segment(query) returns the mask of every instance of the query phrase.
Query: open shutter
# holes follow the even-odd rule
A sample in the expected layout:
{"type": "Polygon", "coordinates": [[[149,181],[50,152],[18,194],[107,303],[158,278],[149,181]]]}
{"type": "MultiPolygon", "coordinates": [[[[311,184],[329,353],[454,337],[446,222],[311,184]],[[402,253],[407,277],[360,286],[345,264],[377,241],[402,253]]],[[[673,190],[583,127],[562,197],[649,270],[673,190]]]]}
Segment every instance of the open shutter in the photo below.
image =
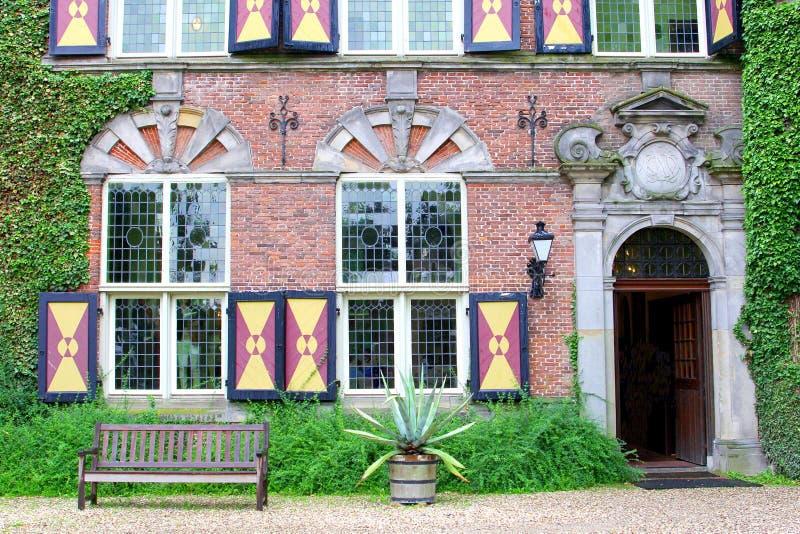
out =
{"type": "Polygon", "coordinates": [[[278,32],[279,8],[280,0],[230,0],[230,10],[229,39],[228,48],[229,52],[236,52],[269,48],[278,46],[278,32]]]}
{"type": "Polygon", "coordinates": [[[465,19],[464,46],[466,52],[520,50],[520,0],[465,0],[465,19]]]}
{"type": "Polygon", "coordinates": [[[38,380],[39,397],[47,402],[77,402],[93,398],[96,390],[97,340],[97,295],[88,293],[39,293],[38,380]]]}
{"type": "Polygon", "coordinates": [[[529,366],[527,316],[527,295],[523,293],[482,293],[470,295],[471,388],[474,399],[481,400],[503,398],[519,398],[522,389],[528,387],[529,379],[529,366]]]}
{"type": "Polygon", "coordinates": [[[107,6],[105,0],[50,0],[50,55],[104,55],[106,51],[106,34],[107,6]]]}
{"type": "Polygon", "coordinates": [[[284,361],[283,341],[284,315],[284,301],[281,293],[230,293],[228,299],[228,328],[229,346],[227,391],[229,399],[236,400],[251,399],[258,400],[279,398],[279,391],[283,389],[284,361]]]}
{"type": "Polygon", "coordinates": [[[284,0],[283,18],[284,30],[284,47],[288,49],[305,50],[325,52],[336,52],[338,48],[338,33],[337,4],[336,0],[284,0]]]}
{"type": "Polygon", "coordinates": [[[536,49],[537,53],[591,53],[591,42],[589,0],[535,0],[536,49]]]}
{"type": "Polygon", "coordinates": [[[740,39],[741,35],[738,5],[736,0],[706,0],[706,13],[708,48],[708,53],[713,54],[728,46],[730,44],[740,39]]]}
{"type": "Polygon", "coordinates": [[[317,398],[321,400],[336,400],[335,362],[336,350],[335,320],[336,308],[334,292],[303,292],[291,291],[286,293],[286,361],[285,365],[286,377],[286,391],[296,398],[317,398]]]}

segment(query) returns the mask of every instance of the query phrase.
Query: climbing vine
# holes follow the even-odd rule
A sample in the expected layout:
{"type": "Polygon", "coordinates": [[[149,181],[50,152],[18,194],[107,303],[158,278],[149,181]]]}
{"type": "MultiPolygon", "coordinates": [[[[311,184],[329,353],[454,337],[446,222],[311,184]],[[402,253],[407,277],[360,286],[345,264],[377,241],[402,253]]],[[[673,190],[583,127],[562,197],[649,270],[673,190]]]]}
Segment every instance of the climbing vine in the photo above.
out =
{"type": "Polygon", "coordinates": [[[89,196],[79,174],[79,166],[83,151],[94,134],[115,115],[147,104],[152,92],[149,73],[98,76],[55,71],[41,63],[47,49],[49,4],[46,0],[4,0],[0,12],[0,244],[0,381],[0,410],[16,405],[23,406],[36,391],[38,292],[43,291],[62,291],[74,289],[88,281],[88,226],[89,196]]]}
{"type": "Polygon", "coordinates": [[[739,338],[747,346],[747,360],[756,388],[756,406],[763,449],[777,470],[793,478],[800,478],[800,362],[793,352],[797,340],[792,337],[794,321],[791,310],[800,292],[800,92],[800,2],[775,3],[771,0],[744,0],[743,14],[746,51],[743,78],[744,195],[746,206],[745,228],[747,252],[745,302],[738,329],[739,338]]]}

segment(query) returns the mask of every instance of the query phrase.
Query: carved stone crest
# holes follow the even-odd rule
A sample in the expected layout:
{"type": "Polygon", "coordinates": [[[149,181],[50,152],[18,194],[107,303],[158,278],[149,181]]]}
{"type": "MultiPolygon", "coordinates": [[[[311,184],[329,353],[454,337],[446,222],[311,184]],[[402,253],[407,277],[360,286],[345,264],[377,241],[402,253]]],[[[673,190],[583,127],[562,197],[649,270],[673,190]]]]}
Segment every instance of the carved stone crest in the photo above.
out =
{"type": "Polygon", "coordinates": [[[623,132],[632,139],[618,151],[622,159],[624,179],[622,183],[625,192],[633,194],[637,198],[643,200],[665,199],[670,200],[684,200],[691,194],[696,194],[700,189],[699,167],[705,160],[703,151],[696,147],[688,140],[688,136],[697,132],[698,128],[696,124],[678,125],[663,123],[641,126],[628,123],[623,128],[623,132]]]}

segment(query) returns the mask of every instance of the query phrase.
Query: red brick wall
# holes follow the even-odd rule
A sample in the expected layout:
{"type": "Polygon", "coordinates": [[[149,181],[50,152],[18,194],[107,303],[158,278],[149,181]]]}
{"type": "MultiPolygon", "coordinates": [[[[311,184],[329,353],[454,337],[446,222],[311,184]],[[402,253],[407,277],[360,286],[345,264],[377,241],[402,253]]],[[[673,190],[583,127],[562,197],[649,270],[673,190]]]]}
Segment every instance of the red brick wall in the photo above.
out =
{"type": "Polygon", "coordinates": [[[563,338],[573,330],[571,315],[571,300],[574,276],[574,256],[571,219],[571,186],[560,182],[547,181],[540,183],[468,183],[468,204],[470,285],[470,292],[529,291],[530,279],[526,273],[527,260],[533,255],[527,237],[536,230],[536,222],[540,220],[547,222],[546,230],[555,235],[547,270],[550,275],[546,278],[544,298],[528,300],[531,390],[535,395],[564,396],[569,394],[572,374],[568,351],[563,338]]]}
{"type": "MultiPolygon", "coordinates": [[[[568,395],[572,376],[564,336],[572,331],[571,302],[574,274],[570,186],[554,178],[516,183],[468,182],[469,280],[471,292],[528,291],[530,281],[524,269],[531,254],[527,239],[539,219],[547,222],[547,229],[556,235],[548,270],[556,273],[547,278],[544,299],[529,300],[530,369],[533,394],[555,396],[568,395]]],[[[466,117],[466,125],[485,143],[497,170],[515,170],[530,167],[530,136],[517,126],[518,111],[527,111],[526,94],[538,95],[537,111],[546,110],[549,126],[536,132],[536,164],[555,170],[559,165],[552,148],[554,138],[566,124],[594,121],[606,130],[599,143],[605,148],[617,148],[628,141],[613,124],[610,105],[641,93],[641,74],[624,68],[618,71],[559,70],[493,71],[465,70],[418,70],[418,106],[447,106],[466,117]]],[[[269,129],[269,112],[280,110],[278,95],[289,95],[288,109],[299,113],[300,127],[287,133],[287,170],[311,170],[317,142],[323,140],[343,114],[359,105],[365,108],[385,104],[385,71],[331,72],[187,72],[184,79],[185,105],[214,108],[228,116],[233,126],[251,145],[256,170],[280,169],[281,141],[279,133],[269,129]]],[[[335,183],[273,183],[233,182],[231,186],[231,287],[232,291],[292,289],[335,289],[335,183]]],[[[741,88],[737,72],[688,70],[672,73],[672,88],[709,105],[708,119],[692,142],[707,150],[717,149],[712,130],[741,122],[741,88]]],[[[99,275],[101,186],[91,185],[90,248],[91,280],[86,289],[97,289],[99,275]]],[[[534,16],[531,2],[523,2],[522,18],[534,16]]]]}
{"type": "Polygon", "coordinates": [[[231,187],[231,289],[235,291],[261,291],[287,289],[318,290],[335,290],[335,225],[335,183],[264,184],[246,183],[233,183],[231,187]]]}

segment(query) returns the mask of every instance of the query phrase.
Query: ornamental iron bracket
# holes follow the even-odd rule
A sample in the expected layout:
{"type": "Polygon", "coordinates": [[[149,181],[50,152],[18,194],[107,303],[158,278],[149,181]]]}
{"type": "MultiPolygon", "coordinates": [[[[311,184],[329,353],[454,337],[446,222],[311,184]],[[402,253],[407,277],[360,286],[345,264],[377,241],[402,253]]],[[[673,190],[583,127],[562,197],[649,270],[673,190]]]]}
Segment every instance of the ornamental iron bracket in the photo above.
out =
{"type": "Polygon", "coordinates": [[[272,131],[279,130],[282,137],[281,156],[281,166],[285,168],[286,160],[286,144],[287,126],[294,130],[298,128],[299,122],[297,111],[288,111],[286,105],[289,99],[288,95],[278,97],[281,106],[279,119],[276,112],[270,112],[269,127],[272,131]]]}
{"type": "Polygon", "coordinates": [[[543,130],[548,124],[545,110],[543,110],[537,115],[535,106],[538,98],[538,96],[527,95],[526,100],[530,105],[527,113],[523,110],[519,110],[517,124],[520,129],[524,129],[529,128],[531,143],[531,166],[535,168],[535,129],[538,125],[543,130]]]}

